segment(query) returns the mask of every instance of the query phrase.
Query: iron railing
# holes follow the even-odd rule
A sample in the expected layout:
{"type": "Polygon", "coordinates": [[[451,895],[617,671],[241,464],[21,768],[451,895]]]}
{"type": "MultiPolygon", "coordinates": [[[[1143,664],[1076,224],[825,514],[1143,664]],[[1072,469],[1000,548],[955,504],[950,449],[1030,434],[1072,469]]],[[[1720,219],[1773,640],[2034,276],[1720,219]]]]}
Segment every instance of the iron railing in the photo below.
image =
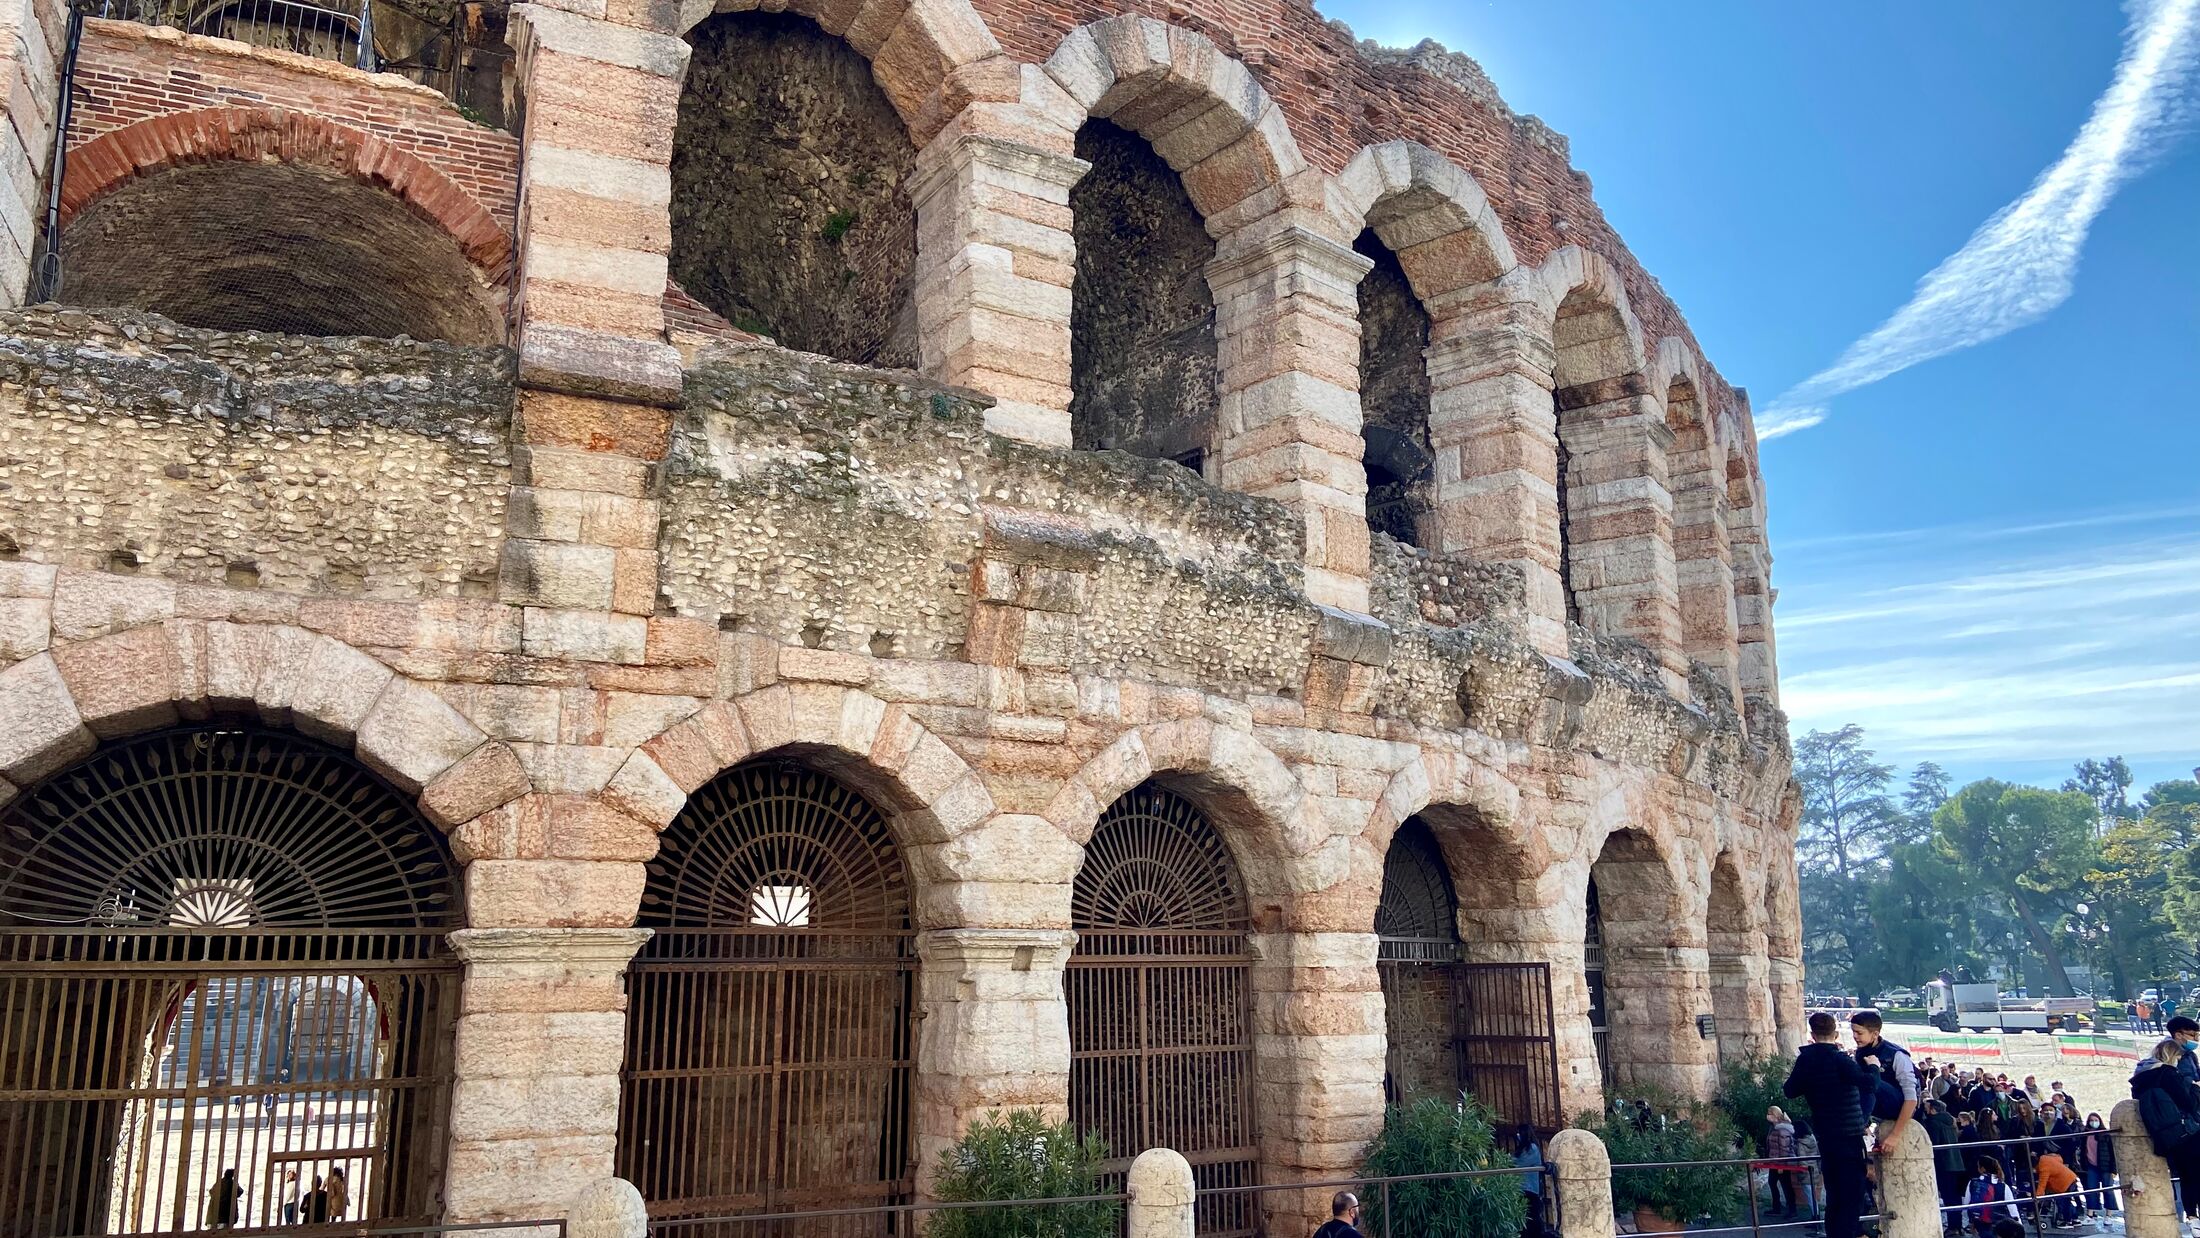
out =
{"type": "MultiPolygon", "coordinates": [[[[370,1222],[355,1222],[310,1226],[224,1228],[220,1232],[227,1238],[259,1238],[279,1235],[283,1238],[443,1238],[450,1235],[478,1235],[491,1238],[565,1238],[568,1224],[564,1218],[402,1226],[384,1226],[370,1222]]],[[[174,1231],[147,1231],[127,1234],[79,1235],[74,1238],[173,1238],[174,1231]]]]}
{"type": "MultiPolygon", "coordinates": [[[[1738,1158],[1712,1161],[1647,1162],[1614,1164],[1611,1168],[1615,1184],[1621,1175],[1629,1173],[1726,1168],[1733,1170],[1739,1179],[1743,1208],[1740,1217],[1711,1216],[1711,1225],[1699,1225],[1700,1217],[1684,1218],[1689,1235],[1760,1235],[1792,1230],[1797,1231],[1821,1225],[1824,1208],[1824,1197],[1811,1185],[1820,1157],[1791,1156],[1738,1158]],[[1801,1218],[1792,1220],[1768,1220],[1756,1188],[1755,1174],[1760,1171],[1801,1173],[1804,1193],[1812,1201],[1801,1218]]],[[[1865,1211],[1860,1219],[1868,1222],[1879,1218],[1876,1208],[1865,1211]]]]}
{"type": "Polygon", "coordinates": [[[1559,1229],[1558,1200],[1547,1164],[1475,1170],[1388,1176],[1372,1175],[1302,1182],[1205,1188],[1198,1192],[1198,1205],[1229,1200],[1235,1205],[1216,1209],[1249,1216],[1258,1214],[1261,1199],[1286,1192],[1314,1193],[1317,1210],[1325,1210],[1336,1191],[1350,1191],[1359,1199],[1363,1212],[1358,1228],[1370,1238],[1411,1238],[1419,1232],[1398,1214],[1416,1204],[1442,1206],[1446,1189],[1475,1181],[1511,1178],[1537,1184],[1534,1221],[1540,1221],[1551,1234],[1559,1229]]]}
{"type": "Polygon", "coordinates": [[[779,1211],[717,1216],[651,1219],[648,1232],[654,1238],[876,1238],[880,1235],[915,1235],[923,1232],[922,1217],[952,1212],[1004,1211],[1009,1214],[1001,1223],[1042,1233],[1042,1223],[1066,1210],[1114,1209],[1114,1232],[1123,1233],[1125,1193],[1116,1192],[1035,1200],[964,1202],[913,1202],[799,1211],[779,1211]]]}

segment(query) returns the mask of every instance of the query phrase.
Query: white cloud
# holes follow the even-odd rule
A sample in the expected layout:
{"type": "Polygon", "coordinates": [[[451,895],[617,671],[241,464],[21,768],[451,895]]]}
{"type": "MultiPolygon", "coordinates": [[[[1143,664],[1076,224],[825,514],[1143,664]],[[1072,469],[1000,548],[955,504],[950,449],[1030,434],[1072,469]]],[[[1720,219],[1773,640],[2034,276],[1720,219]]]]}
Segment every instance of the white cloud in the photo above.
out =
{"type": "Polygon", "coordinates": [[[2132,5],[2133,21],[2111,83],[2061,157],[2023,195],[1988,219],[1959,250],[1919,281],[1912,299],[1874,330],[1854,343],[1829,367],[1782,394],[1757,416],[1759,439],[1775,438],[1823,422],[1830,399],[1944,354],[1985,342],[2045,316],[2069,297],[2089,227],[2119,189],[2173,142],[2182,110],[2173,105],[2199,58],[2200,0],[2154,0],[2132,5]]]}

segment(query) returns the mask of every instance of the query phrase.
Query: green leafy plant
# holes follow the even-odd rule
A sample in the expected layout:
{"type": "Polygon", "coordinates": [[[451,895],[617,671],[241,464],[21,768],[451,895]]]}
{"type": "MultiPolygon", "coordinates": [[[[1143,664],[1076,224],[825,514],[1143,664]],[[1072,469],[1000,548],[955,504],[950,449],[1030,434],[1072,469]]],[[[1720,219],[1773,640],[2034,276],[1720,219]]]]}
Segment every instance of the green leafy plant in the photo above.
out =
{"type": "Polygon", "coordinates": [[[1800,1098],[1786,1098],[1781,1091],[1792,1066],[1792,1060],[1775,1054],[1730,1061],[1722,1068],[1719,1086],[1712,1103],[1747,1136],[1753,1149],[1761,1153],[1766,1149],[1769,1126],[1765,1114],[1769,1107],[1780,1106],[1792,1117],[1810,1117],[1807,1102],[1800,1098]]]}
{"type": "MultiPolygon", "coordinates": [[[[1490,1112],[1468,1097],[1455,1102],[1429,1096],[1406,1106],[1387,1108],[1382,1131],[1370,1145],[1364,1171],[1369,1178],[1510,1168],[1513,1160],[1498,1147],[1490,1112]]],[[[1426,1235],[1435,1238],[1519,1238],[1526,1217],[1521,1177],[1490,1177],[1395,1183],[1388,1188],[1389,1225],[1385,1227],[1384,1193],[1371,1187],[1362,1202],[1367,1216],[1363,1232],[1426,1235]]]]}
{"type": "Polygon", "coordinates": [[[1638,1089],[1620,1094],[1612,1111],[1582,1114],[1574,1124],[1600,1137],[1613,1162],[1613,1202],[1620,1213],[1647,1211],[1681,1225],[1707,1216],[1718,1223],[1733,1219],[1742,1210],[1744,1167],[1733,1164],[1707,1164],[1737,1159],[1741,1135],[1733,1120],[1718,1108],[1651,1089],[1638,1089]],[[1679,1163],[1672,1168],[1630,1169],[1626,1166],[1679,1163]],[[1648,1104],[1649,1114],[1638,1114],[1638,1101],[1648,1104]]]}
{"type": "MultiPolygon", "coordinates": [[[[1036,1110],[1022,1109],[977,1119],[959,1141],[942,1154],[934,1198],[946,1203],[1069,1198],[1103,1193],[1097,1184],[1097,1165],[1108,1157],[1107,1143],[1092,1134],[1080,1138],[1070,1125],[1048,1123],[1036,1110]]],[[[1120,1206],[1112,1202],[944,1210],[930,1214],[924,1231],[928,1238],[1112,1238],[1118,1232],[1120,1206]]]]}
{"type": "Polygon", "coordinates": [[[857,213],[851,210],[840,210],[831,214],[826,220],[822,230],[823,239],[830,243],[837,243],[844,237],[857,221],[857,213]]]}

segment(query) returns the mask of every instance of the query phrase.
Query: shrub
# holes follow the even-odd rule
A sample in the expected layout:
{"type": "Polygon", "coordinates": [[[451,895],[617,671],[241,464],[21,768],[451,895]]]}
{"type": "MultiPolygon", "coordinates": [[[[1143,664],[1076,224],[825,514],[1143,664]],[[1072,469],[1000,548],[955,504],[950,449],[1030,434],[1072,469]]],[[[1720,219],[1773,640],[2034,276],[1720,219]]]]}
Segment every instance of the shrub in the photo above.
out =
{"type": "Polygon", "coordinates": [[[1768,1055],[1729,1062],[1722,1070],[1719,1087],[1712,1102],[1749,1138],[1752,1149],[1760,1153],[1765,1150],[1768,1124],[1764,1116],[1768,1108],[1777,1104],[1793,1117],[1810,1117],[1807,1102],[1800,1098],[1786,1098],[1781,1091],[1792,1065],[1790,1058],[1768,1055]]]}
{"type": "Polygon", "coordinates": [[[1745,1169],[1735,1164],[1683,1164],[1673,1168],[1626,1170],[1624,1166],[1660,1163],[1731,1161],[1737,1157],[1741,1134],[1731,1119],[1718,1108],[1651,1089],[1638,1089],[1621,1094],[1615,1111],[1582,1114],[1575,1123],[1603,1140],[1615,1169],[1612,1181],[1615,1208],[1623,1214],[1644,1209],[1681,1224],[1708,1217],[1718,1222],[1730,1220],[1741,1211],[1745,1169]],[[1637,1116],[1637,1102],[1647,1102],[1649,1114],[1637,1116]]]}
{"type": "MultiPolygon", "coordinates": [[[[1499,1149],[1489,1112],[1470,1098],[1453,1101],[1429,1096],[1406,1106],[1386,1109],[1382,1131],[1369,1147],[1364,1173],[1371,1178],[1511,1167],[1511,1157],[1499,1149]]],[[[1432,1238],[1519,1238],[1526,1216],[1520,1178],[1511,1176],[1398,1183],[1388,1188],[1390,1223],[1385,1229],[1383,1192],[1371,1187],[1362,1203],[1368,1217],[1363,1232],[1426,1235],[1432,1238]]]]}
{"type": "MultiPolygon", "coordinates": [[[[1108,1157],[1107,1144],[1094,1134],[1079,1138],[1071,1125],[1047,1123],[1036,1110],[1021,1109],[976,1120],[962,1138],[942,1154],[935,1196],[941,1203],[1064,1198],[1098,1194],[1097,1165],[1108,1157]]],[[[927,1238],[1113,1238],[1119,1229],[1120,1204],[1105,1202],[954,1210],[929,1213],[925,1231],[927,1238]]]]}

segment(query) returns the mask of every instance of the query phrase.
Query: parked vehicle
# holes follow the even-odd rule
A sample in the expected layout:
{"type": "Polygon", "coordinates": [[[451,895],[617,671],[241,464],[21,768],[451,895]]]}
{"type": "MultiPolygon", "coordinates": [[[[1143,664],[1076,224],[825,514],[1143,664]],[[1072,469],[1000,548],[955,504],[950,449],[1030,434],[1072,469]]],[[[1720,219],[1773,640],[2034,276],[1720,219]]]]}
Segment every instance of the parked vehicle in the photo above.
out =
{"type": "Polygon", "coordinates": [[[2096,1003],[2091,997],[2079,997],[2030,999],[1998,992],[1992,983],[1950,984],[1936,980],[1926,986],[1924,1001],[1929,1023],[1944,1031],[2048,1031],[2053,1028],[2076,1032],[2082,1018],[2090,1022],[2096,1013],[2096,1003]]]}

